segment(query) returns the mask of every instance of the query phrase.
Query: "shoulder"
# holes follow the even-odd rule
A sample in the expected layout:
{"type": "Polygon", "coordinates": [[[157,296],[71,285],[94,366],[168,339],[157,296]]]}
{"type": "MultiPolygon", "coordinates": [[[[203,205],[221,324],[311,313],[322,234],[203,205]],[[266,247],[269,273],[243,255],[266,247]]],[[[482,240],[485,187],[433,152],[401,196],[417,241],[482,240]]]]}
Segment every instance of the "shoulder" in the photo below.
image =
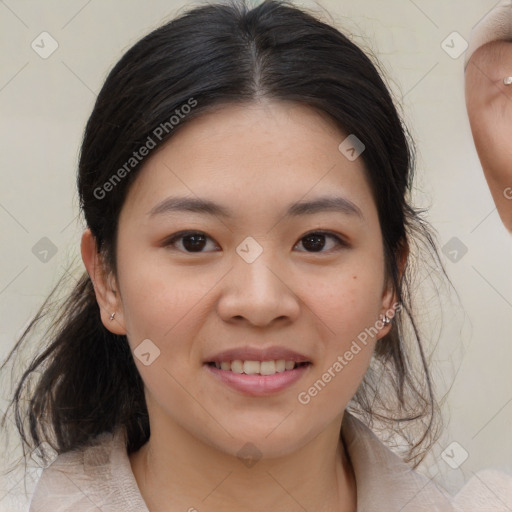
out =
{"type": "Polygon", "coordinates": [[[345,443],[355,473],[358,501],[358,510],[379,510],[379,512],[441,512],[449,512],[453,510],[449,493],[439,487],[432,481],[415,471],[390,449],[384,445],[370,429],[353,415],[345,413],[342,429],[342,437],[345,443]]]}
{"type": "Polygon", "coordinates": [[[31,499],[29,512],[97,512],[105,512],[122,510],[126,512],[148,512],[140,494],[131,469],[126,449],[125,433],[123,429],[119,429],[114,433],[104,433],[97,437],[91,445],[59,455],[52,464],[43,470],[31,499]]]}
{"type": "Polygon", "coordinates": [[[458,493],[454,498],[454,509],[458,512],[464,512],[470,510],[480,511],[507,512],[512,510],[512,471],[503,471],[495,469],[485,469],[474,474],[467,483],[458,493]]]}

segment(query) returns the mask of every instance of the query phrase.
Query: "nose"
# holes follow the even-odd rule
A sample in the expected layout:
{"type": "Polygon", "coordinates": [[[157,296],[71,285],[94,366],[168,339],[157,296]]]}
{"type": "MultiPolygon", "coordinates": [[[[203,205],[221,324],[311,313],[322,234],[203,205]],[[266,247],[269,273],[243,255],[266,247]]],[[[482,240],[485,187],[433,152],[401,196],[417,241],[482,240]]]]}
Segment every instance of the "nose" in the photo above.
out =
{"type": "Polygon", "coordinates": [[[292,322],[297,319],[300,311],[300,301],[293,289],[294,285],[289,272],[285,272],[270,255],[264,254],[268,251],[264,251],[253,263],[248,263],[238,256],[234,257],[234,267],[223,281],[224,288],[218,303],[218,313],[225,322],[246,322],[254,326],[262,327],[267,326],[274,322],[292,322]]]}

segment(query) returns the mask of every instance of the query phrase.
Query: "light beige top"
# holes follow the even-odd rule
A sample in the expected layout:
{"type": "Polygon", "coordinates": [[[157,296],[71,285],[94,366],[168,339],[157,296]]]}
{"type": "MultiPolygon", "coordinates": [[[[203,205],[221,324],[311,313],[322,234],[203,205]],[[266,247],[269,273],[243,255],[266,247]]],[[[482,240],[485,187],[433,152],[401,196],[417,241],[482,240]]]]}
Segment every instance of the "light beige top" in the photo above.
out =
{"type": "MultiPolygon", "coordinates": [[[[125,429],[118,429],[114,434],[104,433],[96,439],[99,444],[59,455],[53,463],[43,470],[31,500],[29,512],[149,512],[141,495],[132,471],[126,448],[125,429]]],[[[381,442],[369,428],[353,416],[345,412],[342,433],[354,470],[357,492],[357,512],[448,512],[453,510],[447,494],[426,478],[413,470],[381,442]]]]}

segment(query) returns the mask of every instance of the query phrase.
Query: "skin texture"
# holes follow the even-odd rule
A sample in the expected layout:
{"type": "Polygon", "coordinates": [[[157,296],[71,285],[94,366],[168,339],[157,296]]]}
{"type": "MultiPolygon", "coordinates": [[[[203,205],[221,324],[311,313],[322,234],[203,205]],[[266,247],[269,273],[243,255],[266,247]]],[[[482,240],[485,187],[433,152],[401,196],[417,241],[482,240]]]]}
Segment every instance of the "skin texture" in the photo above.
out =
{"type": "Polygon", "coordinates": [[[465,93],[467,110],[476,149],[491,193],[501,219],[506,228],[512,233],[512,85],[507,86],[503,85],[503,77],[512,76],[512,42],[496,41],[484,45],[476,50],[469,61],[465,74],[465,93]]]}
{"type": "Polygon", "coordinates": [[[128,194],[119,219],[117,279],[102,267],[89,229],[82,238],[82,258],[94,283],[104,325],[113,332],[127,335],[132,351],[145,339],[151,339],[161,353],[149,367],[134,358],[145,385],[151,429],[150,440],[129,458],[139,487],[151,512],[197,508],[212,511],[251,510],[356,510],[355,480],[339,436],[344,410],[365,375],[376,341],[391,328],[385,325],[307,406],[297,402],[298,393],[308,389],[350,346],[359,333],[372,326],[396,301],[385,275],[382,237],[376,208],[366,176],[362,157],[350,162],[337,148],[346,137],[329,119],[304,106],[282,102],[261,102],[242,106],[229,105],[189,122],[163,148],[149,156],[128,194]],[[222,350],[246,346],[267,347],[275,344],[304,354],[312,364],[300,380],[284,390],[267,397],[249,397],[218,382],[203,365],[205,359],[222,350]],[[149,218],[148,211],[170,195],[208,198],[234,210],[232,219],[187,212],[174,212],[149,218]],[[285,219],[284,212],[292,202],[310,200],[323,195],[340,195],[356,204],[363,216],[327,211],[285,219]],[[195,230],[208,235],[202,253],[187,252],[182,239],[166,246],[165,241],[180,230],[195,230]],[[264,250],[254,262],[248,263],[235,252],[238,245],[250,235],[264,250]],[[348,243],[343,247],[327,235],[319,253],[303,237],[314,230],[330,230],[348,243]],[[236,456],[244,444],[253,443],[263,457],[249,469],[236,456]],[[115,321],[107,319],[116,310],[115,321]]]}

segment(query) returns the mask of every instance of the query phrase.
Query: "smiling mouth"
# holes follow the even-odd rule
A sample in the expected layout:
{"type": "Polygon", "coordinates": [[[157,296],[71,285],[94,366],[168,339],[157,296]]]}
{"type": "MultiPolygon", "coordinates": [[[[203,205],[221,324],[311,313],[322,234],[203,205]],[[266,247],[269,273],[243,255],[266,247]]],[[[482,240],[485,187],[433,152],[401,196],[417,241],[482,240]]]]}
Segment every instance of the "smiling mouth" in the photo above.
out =
{"type": "Polygon", "coordinates": [[[302,366],[307,366],[311,364],[310,362],[285,361],[287,360],[280,360],[258,361],[245,360],[221,361],[215,361],[207,362],[208,366],[214,367],[219,370],[227,371],[240,374],[255,375],[260,375],[264,376],[269,375],[273,375],[277,373],[281,373],[293,370],[302,366]]]}

